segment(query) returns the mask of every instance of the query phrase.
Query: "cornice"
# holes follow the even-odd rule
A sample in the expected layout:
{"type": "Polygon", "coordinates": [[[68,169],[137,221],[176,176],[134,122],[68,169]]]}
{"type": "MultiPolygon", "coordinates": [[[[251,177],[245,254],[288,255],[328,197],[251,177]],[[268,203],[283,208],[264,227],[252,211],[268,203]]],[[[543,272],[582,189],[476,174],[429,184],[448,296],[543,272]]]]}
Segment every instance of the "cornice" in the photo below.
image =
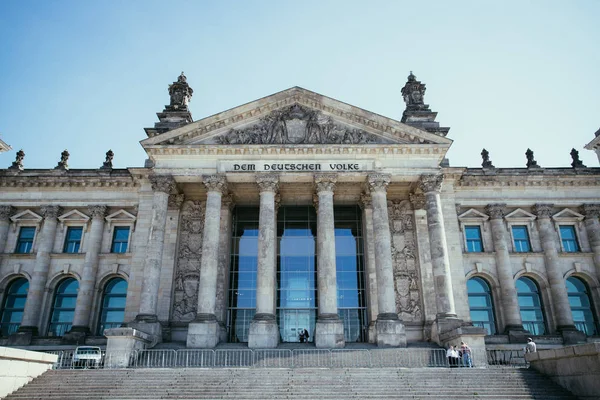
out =
{"type": "Polygon", "coordinates": [[[585,174],[576,173],[570,170],[558,169],[550,170],[546,170],[542,173],[535,174],[518,171],[505,171],[501,174],[492,175],[474,174],[470,171],[462,175],[462,177],[456,181],[456,187],[545,187],[552,186],[559,187],[582,186],[600,186],[600,169],[596,168],[594,169],[588,168],[585,174]]]}
{"type": "Polygon", "coordinates": [[[116,173],[100,173],[96,170],[91,170],[61,171],[57,173],[56,170],[34,170],[23,172],[13,173],[4,171],[0,171],[0,187],[9,188],[36,187],[60,188],[69,187],[111,187],[118,188],[137,187],[138,185],[131,174],[126,170],[122,170],[116,173]]]}

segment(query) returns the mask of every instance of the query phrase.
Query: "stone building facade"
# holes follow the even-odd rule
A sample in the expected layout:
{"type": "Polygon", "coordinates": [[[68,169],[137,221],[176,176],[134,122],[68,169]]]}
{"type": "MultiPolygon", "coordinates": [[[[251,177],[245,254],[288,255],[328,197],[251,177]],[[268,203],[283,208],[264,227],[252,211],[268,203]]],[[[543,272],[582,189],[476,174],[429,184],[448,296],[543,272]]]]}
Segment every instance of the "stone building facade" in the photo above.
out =
{"type": "Polygon", "coordinates": [[[339,348],[352,341],[402,348],[407,342],[432,341],[443,344],[464,340],[477,344],[519,342],[532,335],[566,343],[582,342],[597,334],[600,311],[600,169],[584,167],[573,149],[573,168],[541,168],[528,149],[525,168],[495,168],[484,149],[482,168],[450,167],[444,157],[452,142],[424,100],[425,86],[411,72],[402,91],[406,106],[401,122],[295,87],[194,122],[187,106],[193,93],[183,73],[169,88],[170,100],[141,144],[149,156],[144,167],[113,169],[111,150],[99,169],[69,169],[66,149],[55,169],[40,170],[26,169],[22,150],[10,167],[0,172],[0,299],[3,344],[27,344],[49,337],[72,343],[107,336],[110,341],[125,337],[148,348],[159,342],[184,342],[190,348],[211,348],[223,342],[242,342],[253,348],[272,348],[283,342],[296,342],[305,328],[310,342],[321,348],[339,348]]]}

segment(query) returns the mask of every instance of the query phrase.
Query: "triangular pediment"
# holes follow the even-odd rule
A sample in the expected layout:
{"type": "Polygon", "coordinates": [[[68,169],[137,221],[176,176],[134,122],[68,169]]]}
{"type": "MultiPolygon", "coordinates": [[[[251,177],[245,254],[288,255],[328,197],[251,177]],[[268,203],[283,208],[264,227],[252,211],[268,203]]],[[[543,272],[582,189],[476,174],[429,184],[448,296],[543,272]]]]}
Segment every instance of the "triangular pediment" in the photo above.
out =
{"type": "Polygon", "coordinates": [[[449,139],[418,129],[400,122],[298,87],[289,89],[203,119],[144,140],[140,143],[145,147],[163,146],[244,145],[322,145],[339,144],[343,145],[372,144],[429,144],[447,147],[453,142],[449,139]]]}
{"type": "Polygon", "coordinates": [[[524,210],[520,208],[517,208],[517,209],[513,211],[505,216],[505,219],[511,221],[532,221],[536,219],[535,215],[524,210]]]}
{"type": "Polygon", "coordinates": [[[63,223],[66,222],[88,222],[90,218],[86,215],[78,210],[74,209],[58,217],[58,220],[63,223]]]}
{"type": "Polygon", "coordinates": [[[121,209],[105,217],[106,221],[110,223],[120,222],[131,223],[136,221],[136,217],[132,214],[122,209],[121,209]]]}
{"type": "Polygon", "coordinates": [[[11,221],[15,223],[25,223],[23,222],[37,223],[41,222],[43,219],[43,217],[28,209],[14,215],[10,217],[11,221]]]}
{"type": "Polygon", "coordinates": [[[584,215],[578,213],[568,208],[566,208],[552,216],[552,219],[558,222],[564,221],[567,222],[577,221],[581,221],[585,218],[584,215]]]}
{"type": "Polygon", "coordinates": [[[458,219],[463,222],[476,221],[487,221],[489,218],[489,216],[475,209],[471,208],[458,216],[458,219]]]}

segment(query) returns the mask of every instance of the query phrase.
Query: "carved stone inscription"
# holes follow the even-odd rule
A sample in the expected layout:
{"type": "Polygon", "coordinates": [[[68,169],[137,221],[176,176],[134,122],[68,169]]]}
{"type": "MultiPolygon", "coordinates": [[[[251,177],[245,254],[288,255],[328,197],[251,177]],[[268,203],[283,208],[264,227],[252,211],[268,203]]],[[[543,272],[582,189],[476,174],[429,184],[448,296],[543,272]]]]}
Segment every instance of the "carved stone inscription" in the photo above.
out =
{"type": "Polygon", "coordinates": [[[422,312],[420,281],[418,269],[418,262],[416,254],[416,233],[414,227],[413,213],[409,200],[401,201],[388,201],[388,210],[390,221],[390,227],[392,238],[392,254],[394,273],[395,292],[396,300],[396,306],[401,318],[405,321],[421,321],[423,317],[422,312]]]}
{"type": "Polygon", "coordinates": [[[298,104],[274,111],[260,119],[258,123],[250,127],[238,130],[232,129],[226,134],[217,138],[217,143],[222,144],[353,144],[388,143],[389,141],[359,129],[351,128],[334,123],[333,119],[324,115],[319,111],[309,109],[298,104]]]}
{"type": "Polygon", "coordinates": [[[172,320],[176,321],[187,322],[192,320],[196,317],[198,293],[197,294],[200,272],[200,264],[202,253],[202,243],[205,209],[205,203],[198,201],[185,201],[182,208],[179,238],[178,258],[175,276],[175,287],[172,320]]]}

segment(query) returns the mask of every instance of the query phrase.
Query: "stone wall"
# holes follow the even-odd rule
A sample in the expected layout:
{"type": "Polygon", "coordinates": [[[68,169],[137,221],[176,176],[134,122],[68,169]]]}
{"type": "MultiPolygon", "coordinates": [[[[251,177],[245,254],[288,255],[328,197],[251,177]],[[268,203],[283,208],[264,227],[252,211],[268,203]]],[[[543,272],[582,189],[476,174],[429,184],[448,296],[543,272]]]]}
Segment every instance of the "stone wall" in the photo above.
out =
{"type": "Polygon", "coordinates": [[[52,368],[53,363],[57,361],[57,355],[36,352],[4,347],[0,347],[0,399],[23,386],[39,375],[52,368]]]}

